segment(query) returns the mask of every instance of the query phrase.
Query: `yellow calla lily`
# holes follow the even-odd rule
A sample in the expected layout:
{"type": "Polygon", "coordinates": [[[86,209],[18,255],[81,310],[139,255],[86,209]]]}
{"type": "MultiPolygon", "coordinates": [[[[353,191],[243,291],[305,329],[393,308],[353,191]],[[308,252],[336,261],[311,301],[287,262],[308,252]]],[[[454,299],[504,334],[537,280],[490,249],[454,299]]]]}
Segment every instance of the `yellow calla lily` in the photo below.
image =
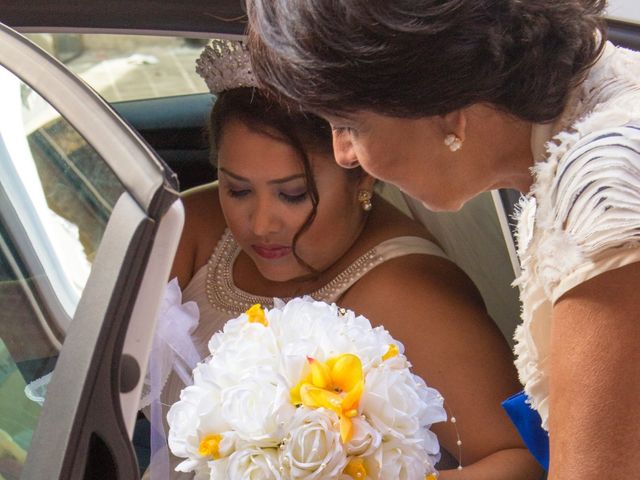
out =
{"type": "Polygon", "coordinates": [[[339,424],[340,432],[341,439],[343,443],[347,443],[351,438],[353,434],[353,424],[352,419],[344,415],[340,416],[339,424]]]}
{"type": "Polygon", "coordinates": [[[300,395],[302,400],[302,404],[310,408],[325,408],[333,411],[339,415],[342,411],[343,398],[337,393],[308,384],[304,384],[300,390],[300,395]]]}
{"type": "Polygon", "coordinates": [[[346,395],[344,396],[342,406],[344,411],[349,411],[355,409],[357,409],[359,401],[364,390],[364,382],[365,381],[361,380],[353,386],[353,388],[346,392],[346,395]]]}
{"type": "Polygon", "coordinates": [[[300,391],[303,385],[307,384],[311,384],[311,374],[304,378],[293,387],[290,391],[290,399],[292,404],[296,406],[302,405],[302,401],[300,391]]]}
{"type": "Polygon", "coordinates": [[[325,408],[336,413],[339,417],[341,438],[344,443],[348,442],[352,435],[353,425],[351,419],[357,415],[358,404],[364,390],[364,376],[360,359],[354,354],[343,354],[328,360],[324,363],[312,358],[308,358],[311,372],[290,390],[290,396],[292,403],[296,405],[303,405],[309,408],[325,408]]]}
{"type": "Polygon", "coordinates": [[[335,388],[339,389],[340,391],[347,392],[353,389],[358,383],[363,381],[363,374],[361,361],[356,355],[350,354],[343,354],[328,361],[327,364],[329,366],[331,374],[331,379],[335,388]]]}
{"type": "Polygon", "coordinates": [[[399,349],[396,344],[389,344],[387,352],[383,355],[382,360],[384,361],[390,358],[392,358],[398,355],[399,353],[399,349]]]}
{"type": "Polygon", "coordinates": [[[328,364],[323,363],[316,360],[312,358],[308,358],[311,370],[311,383],[315,386],[321,388],[328,388],[332,381],[332,372],[328,364]]]}
{"type": "Polygon", "coordinates": [[[364,464],[364,460],[361,458],[351,458],[348,463],[343,472],[345,474],[350,476],[356,480],[364,480],[368,473],[364,464]]]}
{"type": "Polygon", "coordinates": [[[259,323],[265,326],[268,326],[268,322],[265,315],[264,310],[260,304],[254,304],[245,312],[249,318],[248,319],[248,323],[259,323]]]}

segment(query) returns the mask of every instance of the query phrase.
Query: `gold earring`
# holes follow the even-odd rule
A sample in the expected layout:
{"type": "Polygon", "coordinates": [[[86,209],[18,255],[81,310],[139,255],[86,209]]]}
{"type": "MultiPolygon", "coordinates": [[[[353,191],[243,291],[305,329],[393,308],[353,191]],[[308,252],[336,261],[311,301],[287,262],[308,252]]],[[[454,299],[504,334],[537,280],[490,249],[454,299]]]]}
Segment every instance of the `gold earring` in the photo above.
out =
{"type": "Polygon", "coordinates": [[[362,210],[366,212],[367,212],[371,210],[373,206],[371,200],[372,196],[371,192],[370,192],[366,190],[360,190],[358,193],[358,200],[361,205],[362,210]]]}
{"type": "Polygon", "coordinates": [[[450,151],[455,152],[459,150],[462,146],[462,140],[456,135],[452,133],[451,133],[447,135],[446,136],[444,140],[444,144],[449,147],[450,151]]]}

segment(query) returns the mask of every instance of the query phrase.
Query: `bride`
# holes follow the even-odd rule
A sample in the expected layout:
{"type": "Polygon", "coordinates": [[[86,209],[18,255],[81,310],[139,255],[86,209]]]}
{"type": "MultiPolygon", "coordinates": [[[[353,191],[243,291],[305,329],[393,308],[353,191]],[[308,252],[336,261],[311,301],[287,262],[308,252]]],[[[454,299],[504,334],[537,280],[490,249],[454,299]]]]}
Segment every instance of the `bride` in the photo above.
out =
{"type": "MultiPolygon", "coordinates": [[[[172,272],[182,290],[183,302],[196,302],[201,319],[190,335],[199,358],[205,358],[209,339],[228,320],[247,310],[252,304],[273,305],[273,297],[288,298],[305,295],[353,310],[385,328],[404,345],[415,372],[443,394],[447,410],[458,421],[433,426],[443,449],[450,453],[441,463],[441,478],[462,478],[460,469],[474,464],[475,478],[533,479],[540,472],[500,407],[501,400],[519,389],[508,346],[488,315],[480,297],[470,280],[448,259],[429,233],[374,193],[374,179],[360,169],[345,170],[337,166],[332,156],[331,129],[325,121],[311,114],[286,110],[255,87],[243,45],[234,42],[215,42],[201,55],[197,69],[217,97],[210,119],[211,146],[220,181],[187,191],[183,196],[186,222],[172,272]]],[[[185,385],[179,374],[171,372],[160,397],[164,416],[185,385]]]]}

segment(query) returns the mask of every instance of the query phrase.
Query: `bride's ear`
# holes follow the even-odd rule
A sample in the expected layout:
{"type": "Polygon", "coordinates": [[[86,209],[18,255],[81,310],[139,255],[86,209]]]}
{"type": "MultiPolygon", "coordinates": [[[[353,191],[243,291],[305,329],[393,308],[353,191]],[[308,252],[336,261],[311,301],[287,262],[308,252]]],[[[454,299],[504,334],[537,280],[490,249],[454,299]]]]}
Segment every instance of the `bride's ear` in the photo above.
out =
{"type": "Polygon", "coordinates": [[[440,116],[441,124],[444,135],[454,134],[463,143],[466,139],[467,116],[466,109],[459,109],[440,116]]]}

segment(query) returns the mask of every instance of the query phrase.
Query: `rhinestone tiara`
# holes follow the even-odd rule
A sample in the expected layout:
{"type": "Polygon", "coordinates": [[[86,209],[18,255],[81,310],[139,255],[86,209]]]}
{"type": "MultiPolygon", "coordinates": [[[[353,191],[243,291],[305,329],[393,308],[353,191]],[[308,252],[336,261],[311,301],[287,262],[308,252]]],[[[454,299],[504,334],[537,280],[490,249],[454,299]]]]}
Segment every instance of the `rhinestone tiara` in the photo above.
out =
{"type": "Polygon", "coordinates": [[[211,92],[216,95],[226,90],[243,87],[257,87],[257,82],[253,74],[247,47],[243,42],[239,41],[216,39],[206,46],[196,63],[196,71],[205,81],[211,92]]]}

